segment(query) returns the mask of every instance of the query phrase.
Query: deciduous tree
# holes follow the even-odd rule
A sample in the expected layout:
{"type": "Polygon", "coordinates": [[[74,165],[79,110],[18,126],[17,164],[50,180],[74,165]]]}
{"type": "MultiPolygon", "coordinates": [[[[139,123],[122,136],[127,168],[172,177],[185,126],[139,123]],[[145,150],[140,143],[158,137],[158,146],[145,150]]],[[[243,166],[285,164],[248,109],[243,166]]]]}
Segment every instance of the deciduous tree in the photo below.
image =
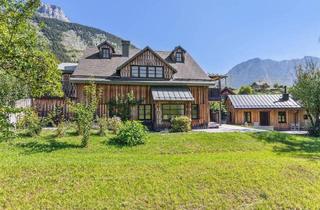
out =
{"type": "Polygon", "coordinates": [[[252,92],[254,92],[252,87],[248,86],[244,86],[240,87],[238,94],[243,95],[249,95],[254,93],[252,92]]]}
{"type": "Polygon", "coordinates": [[[38,28],[32,22],[32,18],[40,4],[40,0],[0,0],[0,113],[1,118],[0,123],[0,130],[8,130],[9,123],[8,122],[8,110],[12,110],[15,101],[27,97],[40,97],[45,95],[58,96],[62,96],[61,72],[57,68],[58,62],[54,55],[49,51],[47,46],[41,37],[38,28]]]}
{"type": "Polygon", "coordinates": [[[300,102],[306,110],[308,116],[310,120],[311,125],[310,130],[310,134],[316,136],[320,136],[320,69],[318,65],[311,61],[306,63],[303,67],[302,65],[298,66],[296,71],[297,77],[294,86],[290,90],[291,94],[300,101],[300,102]]]}
{"type": "Polygon", "coordinates": [[[57,67],[58,62],[54,55],[48,49],[48,47],[41,37],[38,28],[32,22],[32,18],[40,4],[40,0],[0,0],[0,68],[1,80],[1,86],[5,86],[0,94],[1,98],[0,103],[8,105],[18,99],[26,97],[38,97],[46,95],[62,96],[61,79],[61,74],[57,67]]]}

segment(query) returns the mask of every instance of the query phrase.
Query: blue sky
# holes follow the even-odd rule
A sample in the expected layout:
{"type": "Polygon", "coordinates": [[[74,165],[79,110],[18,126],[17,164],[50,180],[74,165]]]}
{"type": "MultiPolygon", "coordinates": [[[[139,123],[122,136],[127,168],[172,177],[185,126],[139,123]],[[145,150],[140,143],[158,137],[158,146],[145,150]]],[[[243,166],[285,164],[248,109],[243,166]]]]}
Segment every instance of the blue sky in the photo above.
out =
{"type": "Polygon", "coordinates": [[[320,0],[314,0],[118,0],[114,1],[108,0],[89,0],[85,1],[73,0],[46,0],[45,2],[61,6],[70,19],[75,22],[105,30],[126,39],[130,40],[138,47],[142,48],[148,45],[154,49],[163,50],[169,50],[178,45],[183,46],[198,62],[207,72],[225,73],[235,65],[249,59],[259,57],[279,60],[297,58],[305,56],[320,56],[320,0]]]}

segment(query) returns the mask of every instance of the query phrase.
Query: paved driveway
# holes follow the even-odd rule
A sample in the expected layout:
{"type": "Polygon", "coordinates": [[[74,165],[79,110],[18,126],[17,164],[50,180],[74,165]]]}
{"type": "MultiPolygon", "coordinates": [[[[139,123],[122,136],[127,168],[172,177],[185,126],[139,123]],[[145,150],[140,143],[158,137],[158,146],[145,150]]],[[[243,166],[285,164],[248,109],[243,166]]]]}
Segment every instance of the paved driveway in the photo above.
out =
{"type": "Polygon", "coordinates": [[[217,133],[229,132],[264,132],[265,130],[256,129],[248,127],[244,127],[235,125],[230,125],[224,124],[219,127],[219,128],[201,129],[195,129],[192,131],[199,132],[217,133]]]}

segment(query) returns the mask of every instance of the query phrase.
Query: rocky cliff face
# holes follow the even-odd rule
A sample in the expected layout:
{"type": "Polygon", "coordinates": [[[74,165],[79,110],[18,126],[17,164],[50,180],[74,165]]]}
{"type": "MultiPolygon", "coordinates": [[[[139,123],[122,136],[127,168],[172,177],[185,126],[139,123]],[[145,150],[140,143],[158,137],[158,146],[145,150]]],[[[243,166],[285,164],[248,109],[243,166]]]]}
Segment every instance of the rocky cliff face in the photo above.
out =
{"type": "Polygon", "coordinates": [[[41,5],[38,10],[38,15],[42,17],[49,18],[51,18],[66,22],[70,22],[69,18],[66,16],[61,8],[55,5],[48,4],[44,3],[41,3],[41,5]]]}
{"type": "Polygon", "coordinates": [[[246,61],[237,65],[233,68],[227,73],[228,79],[228,85],[234,88],[238,88],[244,85],[250,85],[254,82],[260,81],[264,81],[271,85],[276,84],[291,86],[296,78],[296,73],[295,75],[297,65],[304,65],[306,62],[311,60],[316,63],[320,64],[320,58],[312,57],[306,57],[299,59],[277,61],[269,59],[263,59],[257,58],[246,61]]]}
{"type": "MultiPolygon", "coordinates": [[[[34,22],[37,24],[44,23],[44,27],[41,29],[41,33],[47,41],[52,50],[58,58],[60,62],[77,62],[82,55],[84,50],[88,47],[96,46],[102,42],[106,40],[110,42],[117,50],[121,50],[121,43],[122,39],[117,36],[99,29],[94,28],[75,23],[70,22],[66,16],[61,8],[57,6],[48,4],[42,4],[38,10],[38,14],[34,18],[34,22]]],[[[133,44],[132,46],[134,48],[133,44]]]]}

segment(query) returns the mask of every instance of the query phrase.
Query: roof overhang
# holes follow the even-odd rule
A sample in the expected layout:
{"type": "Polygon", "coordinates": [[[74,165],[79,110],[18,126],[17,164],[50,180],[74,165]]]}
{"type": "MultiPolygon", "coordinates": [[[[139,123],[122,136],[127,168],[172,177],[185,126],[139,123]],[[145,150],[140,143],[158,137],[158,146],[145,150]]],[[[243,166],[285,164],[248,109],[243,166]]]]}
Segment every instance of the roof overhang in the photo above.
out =
{"type": "Polygon", "coordinates": [[[153,87],[151,88],[152,96],[154,101],[194,101],[194,97],[192,95],[191,91],[186,87],[153,87]]]}
{"type": "Polygon", "coordinates": [[[164,86],[182,86],[180,85],[187,86],[212,86],[213,82],[212,81],[208,81],[194,80],[196,81],[188,80],[136,80],[118,79],[94,77],[71,77],[70,80],[73,83],[89,83],[93,82],[99,84],[115,84],[122,85],[120,84],[127,85],[146,85],[155,86],[159,85],[164,86]]]}

